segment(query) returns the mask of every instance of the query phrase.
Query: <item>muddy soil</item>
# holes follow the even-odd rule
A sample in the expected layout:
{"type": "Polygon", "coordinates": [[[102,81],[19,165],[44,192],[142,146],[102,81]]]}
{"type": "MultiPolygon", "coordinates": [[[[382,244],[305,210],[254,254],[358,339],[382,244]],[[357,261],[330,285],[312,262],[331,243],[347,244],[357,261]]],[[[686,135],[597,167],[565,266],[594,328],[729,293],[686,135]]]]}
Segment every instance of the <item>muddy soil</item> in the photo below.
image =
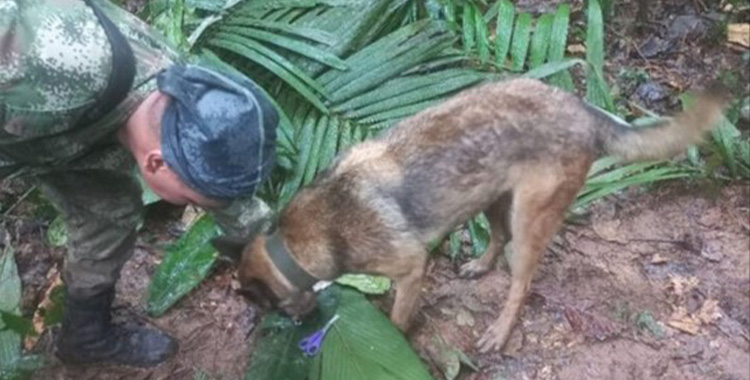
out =
{"type": "MultiPolygon", "coordinates": [[[[446,343],[467,353],[479,366],[479,372],[463,368],[458,379],[473,380],[684,379],[750,380],[750,188],[746,181],[719,188],[706,183],[675,183],[631,190],[594,205],[578,223],[568,223],[558,235],[536,275],[522,318],[503,354],[479,355],[473,346],[499,312],[508,289],[510,275],[501,268],[475,281],[456,277],[457,263],[438,255],[430,267],[416,326],[409,339],[437,378],[442,379],[441,361],[433,341],[438,333],[446,343]]],[[[180,342],[180,353],[167,363],[150,371],[111,367],[64,368],[50,355],[52,330],[43,335],[32,351],[47,355],[48,367],[34,375],[34,379],[104,379],[241,379],[252,348],[259,316],[253,306],[237,294],[233,270],[224,264],[215,269],[210,278],[159,319],[147,318],[143,309],[146,286],[161,257],[161,248],[179,235],[181,209],[158,204],[151,207],[135,253],[123,271],[116,302],[117,319],[155,325],[174,335],[180,342]]],[[[639,1],[620,1],[608,25],[606,74],[614,86],[618,106],[637,113],[637,105],[666,114],[680,107],[676,95],[708,78],[723,77],[743,99],[748,96],[748,74],[742,51],[730,48],[710,33],[721,20],[720,5],[710,1],[647,1],[648,22],[637,22],[639,1]]],[[[7,216],[7,231],[13,242],[24,288],[22,309],[28,313],[35,310],[62,264],[64,248],[51,248],[44,240],[51,214],[32,197],[23,198],[30,186],[20,181],[4,181],[0,187],[0,205],[15,207],[7,216]]],[[[527,11],[548,11],[557,1],[524,0],[517,3],[527,11]]],[[[127,3],[138,9],[146,2],[135,0],[127,3]]]]}
{"type": "Polygon", "coordinates": [[[564,380],[591,379],[750,379],[749,341],[750,305],[750,242],[748,224],[749,186],[743,185],[728,187],[715,194],[700,194],[694,186],[674,185],[619,200],[604,202],[594,207],[589,223],[583,226],[567,225],[546,255],[535,279],[520,323],[503,354],[475,355],[474,344],[498,314],[509,287],[509,275],[501,269],[475,281],[457,278],[454,264],[442,258],[431,268],[429,282],[424,291],[420,330],[411,338],[426,359],[431,360],[435,371],[439,370],[440,356],[432,350],[433,336],[439,331],[445,341],[477,359],[481,372],[467,371],[463,379],[553,379],[564,380]],[[683,308],[691,315],[708,314],[705,320],[679,324],[686,319],[675,313],[683,308]]]}

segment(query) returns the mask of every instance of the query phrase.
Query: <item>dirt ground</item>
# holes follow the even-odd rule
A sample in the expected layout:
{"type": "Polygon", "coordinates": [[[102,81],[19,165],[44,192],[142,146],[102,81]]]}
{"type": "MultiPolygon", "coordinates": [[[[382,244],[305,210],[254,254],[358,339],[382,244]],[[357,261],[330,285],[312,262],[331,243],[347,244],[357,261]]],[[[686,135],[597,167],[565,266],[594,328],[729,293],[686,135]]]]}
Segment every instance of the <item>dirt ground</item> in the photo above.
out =
{"type": "MultiPolygon", "coordinates": [[[[750,380],[750,185],[746,181],[718,187],[709,183],[673,183],[634,189],[596,204],[580,219],[565,226],[544,258],[517,328],[503,354],[478,355],[473,344],[498,314],[509,286],[509,275],[502,268],[474,281],[456,277],[458,263],[437,255],[430,268],[416,327],[409,338],[437,379],[443,378],[434,338],[438,333],[448,345],[464,351],[479,365],[479,372],[462,368],[459,380],[558,380],[601,379],[750,380]]],[[[175,358],[152,371],[108,367],[66,368],[49,356],[51,333],[44,334],[32,350],[48,355],[48,366],[33,377],[40,380],[191,379],[241,380],[252,347],[259,316],[253,306],[235,292],[236,284],[231,268],[221,264],[207,280],[159,319],[145,318],[143,302],[148,281],[161,257],[161,249],[181,232],[179,208],[159,204],[151,207],[132,260],[127,263],[118,286],[116,317],[153,324],[176,336],[181,350],[175,358]]],[[[742,54],[709,37],[717,21],[716,2],[707,1],[710,10],[701,9],[704,1],[663,1],[648,2],[649,22],[636,23],[637,1],[622,1],[607,29],[607,76],[614,82],[619,106],[631,109],[634,102],[661,113],[680,108],[675,95],[707,78],[721,75],[736,83],[742,96],[747,96],[748,73],[742,54]]],[[[34,311],[62,262],[64,250],[44,244],[49,212],[35,205],[33,197],[18,201],[30,186],[18,181],[5,181],[0,188],[0,204],[17,204],[8,217],[8,231],[13,241],[24,288],[23,309],[34,311]]],[[[558,1],[525,1],[517,2],[528,11],[545,10],[558,1]]]]}

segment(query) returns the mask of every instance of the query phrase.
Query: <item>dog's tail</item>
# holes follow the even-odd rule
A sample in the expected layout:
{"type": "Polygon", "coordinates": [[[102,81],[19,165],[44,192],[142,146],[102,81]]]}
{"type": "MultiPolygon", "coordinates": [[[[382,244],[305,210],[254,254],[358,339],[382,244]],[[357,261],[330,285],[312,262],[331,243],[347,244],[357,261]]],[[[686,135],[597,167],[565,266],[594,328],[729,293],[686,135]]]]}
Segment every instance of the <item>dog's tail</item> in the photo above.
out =
{"type": "Polygon", "coordinates": [[[716,86],[696,94],[696,99],[693,106],[672,118],[647,127],[639,128],[634,128],[608,117],[608,121],[599,126],[599,143],[605,152],[618,157],[624,161],[632,161],[669,158],[683,151],[690,145],[700,142],[706,132],[712,129],[718,121],[725,106],[727,98],[723,89],[716,86]]]}

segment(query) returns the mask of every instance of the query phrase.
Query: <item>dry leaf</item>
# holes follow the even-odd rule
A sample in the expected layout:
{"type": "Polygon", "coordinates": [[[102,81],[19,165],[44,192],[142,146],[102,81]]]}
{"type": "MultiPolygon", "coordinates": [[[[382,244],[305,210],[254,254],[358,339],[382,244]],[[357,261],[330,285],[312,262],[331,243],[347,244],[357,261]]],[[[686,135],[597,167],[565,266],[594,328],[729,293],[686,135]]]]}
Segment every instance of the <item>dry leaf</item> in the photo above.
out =
{"type": "Polygon", "coordinates": [[[184,226],[190,226],[204,213],[192,205],[187,205],[181,217],[181,221],[184,226]]]}
{"type": "Polygon", "coordinates": [[[679,275],[669,274],[669,286],[678,297],[681,297],[687,294],[695,288],[701,282],[697,277],[693,276],[687,278],[679,275]]]}
{"type": "Polygon", "coordinates": [[[576,54],[578,53],[582,54],[586,52],[586,48],[584,45],[580,44],[572,44],[567,47],[568,52],[572,54],[576,54]]]}
{"type": "Polygon", "coordinates": [[[714,322],[722,317],[721,310],[718,305],[718,300],[711,299],[707,299],[704,303],[701,308],[697,313],[697,317],[705,324],[709,324],[714,322]]]}
{"type": "MultiPolygon", "coordinates": [[[[43,298],[36,310],[32,319],[32,323],[34,330],[37,334],[41,334],[44,330],[44,319],[43,310],[48,310],[52,307],[52,302],[50,298],[53,289],[62,284],[60,273],[56,266],[53,266],[49,271],[46,277],[47,277],[49,285],[45,291],[43,298]]],[[[40,335],[28,335],[24,342],[24,346],[28,351],[35,345],[40,335]]]]}
{"type": "Polygon", "coordinates": [[[457,314],[456,317],[456,322],[458,326],[466,326],[473,327],[475,323],[475,321],[472,315],[467,311],[463,309],[460,309],[457,314]]]}
{"type": "Polygon", "coordinates": [[[692,335],[696,335],[699,331],[701,323],[700,320],[692,316],[688,315],[687,309],[683,307],[677,307],[667,323],[669,326],[692,335]]]}
{"type": "Polygon", "coordinates": [[[654,254],[651,260],[651,263],[654,264],[662,264],[667,262],[669,260],[658,253],[655,254],[654,254]]]}
{"type": "Polygon", "coordinates": [[[750,47],[750,24],[746,23],[741,24],[729,24],[727,27],[727,39],[730,43],[734,43],[740,45],[744,47],[750,47]]]}

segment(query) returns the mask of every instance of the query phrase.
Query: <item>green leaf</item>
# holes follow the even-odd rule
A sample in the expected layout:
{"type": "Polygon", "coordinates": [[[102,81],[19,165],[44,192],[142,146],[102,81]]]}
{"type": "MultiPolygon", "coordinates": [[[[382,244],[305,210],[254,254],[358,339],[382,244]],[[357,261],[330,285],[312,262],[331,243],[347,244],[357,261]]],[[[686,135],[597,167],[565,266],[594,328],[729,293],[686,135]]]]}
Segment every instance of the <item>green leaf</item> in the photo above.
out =
{"type": "Polygon", "coordinates": [[[528,13],[521,13],[516,21],[515,29],[513,33],[513,39],[511,45],[512,70],[517,71],[521,71],[524,67],[529,47],[529,40],[532,27],[532,16],[528,13]]]}
{"type": "Polygon", "coordinates": [[[208,43],[212,46],[227,50],[244,57],[259,64],[282,79],[296,90],[306,99],[323,112],[327,113],[327,108],[314,92],[315,91],[324,92],[319,84],[286,59],[260,44],[250,39],[230,34],[224,34],[218,33],[215,38],[210,39],[208,43]]]}
{"type": "Polygon", "coordinates": [[[268,314],[261,322],[261,336],[256,343],[256,348],[253,352],[245,376],[245,380],[304,380],[310,369],[311,362],[298,347],[299,341],[324,325],[334,315],[337,305],[337,300],[329,291],[324,294],[318,296],[317,308],[310,317],[304,319],[300,326],[295,326],[291,319],[282,316],[277,313],[268,314]]]}
{"type": "Polygon", "coordinates": [[[462,27],[462,43],[465,50],[467,54],[473,50],[475,45],[475,35],[477,28],[475,24],[475,9],[471,3],[467,3],[463,6],[462,27]]]}
{"type": "Polygon", "coordinates": [[[575,65],[583,65],[587,63],[583,60],[577,59],[565,59],[567,60],[556,61],[547,63],[528,71],[521,76],[523,77],[541,79],[554,75],[558,73],[562,73],[566,72],[566,70],[575,65]]]}
{"type": "MultiPolygon", "coordinates": [[[[467,72],[467,73],[456,75],[449,78],[441,78],[444,76],[435,76],[437,80],[432,80],[433,83],[410,91],[401,91],[399,95],[394,94],[384,100],[360,108],[356,111],[345,114],[347,117],[360,118],[383,112],[390,111],[395,108],[422,102],[435,98],[441,97],[445,95],[464,88],[481,80],[486,76],[473,72],[467,72]]],[[[384,86],[384,90],[388,91],[390,87],[384,86]]]]}
{"type": "MultiPolygon", "coordinates": [[[[569,24],[570,7],[567,3],[559,5],[555,14],[552,27],[550,44],[548,54],[548,62],[563,61],[567,45],[567,39],[569,24]]],[[[575,88],[569,72],[561,73],[550,79],[550,83],[566,90],[571,91],[575,88]]]]}
{"type": "Polygon", "coordinates": [[[2,323],[4,329],[8,329],[18,334],[22,337],[29,335],[36,335],[34,328],[30,320],[19,315],[6,311],[0,310],[0,319],[2,323]]]}
{"type": "Polygon", "coordinates": [[[49,298],[51,302],[51,306],[47,309],[44,309],[43,320],[43,324],[45,328],[54,325],[58,324],[62,322],[63,312],[64,299],[65,295],[63,285],[58,285],[50,291],[49,298]]]}
{"type": "Polygon", "coordinates": [[[276,33],[272,33],[256,29],[244,27],[222,26],[218,30],[225,33],[241,35],[272,44],[296,53],[340,70],[346,70],[348,66],[339,58],[333,54],[302,41],[290,38],[276,33]]]}
{"type": "Polygon", "coordinates": [[[14,253],[9,241],[6,240],[4,249],[0,258],[0,310],[7,312],[16,312],[20,304],[21,296],[21,282],[15,262],[14,257],[14,253]]]}
{"type": "MultiPolygon", "coordinates": [[[[15,263],[13,250],[7,238],[5,242],[5,247],[0,258],[0,311],[7,313],[17,313],[20,304],[21,294],[21,283],[17,268],[15,263]]],[[[0,375],[6,376],[17,375],[16,363],[21,359],[21,335],[17,332],[7,328],[2,319],[0,319],[0,375]]]]}
{"type": "Polygon", "coordinates": [[[497,65],[504,67],[507,55],[510,49],[511,38],[513,33],[515,12],[514,5],[508,0],[500,0],[500,4],[498,10],[498,15],[496,29],[496,48],[495,50],[496,54],[495,59],[497,65]]]}
{"type": "Polygon", "coordinates": [[[318,170],[318,164],[321,160],[321,154],[323,142],[329,128],[329,118],[325,116],[321,116],[317,123],[311,149],[310,156],[305,164],[305,173],[303,179],[302,186],[306,185],[312,182],[318,170]]]}
{"type": "Polygon", "coordinates": [[[405,101],[410,102],[420,101],[443,94],[448,91],[440,91],[440,84],[451,82],[460,78],[472,77],[479,81],[484,75],[473,70],[461,69],[448,69],[425,74],[420,74],[394,78],[371,90],[340,104],[333,106],[332,109],[338,112],[346,112],[348,117],[359,117],[370,114],[372,110],[381,111],[405,101]],[[394,98],[398,99],[396,104],[394,98]],[[424,92],[429,92],[426,96],[424,92]]]}
{"type": "Polygon", "coordinates": [[[490,236],[489,226],[488,222],[483,214],[481,214],[469,221],[468,225],[469,233],[472,242],[473,256],[477,257],[482,255],[486,250],[489,244],[490,236]]]}
{"type": "Polygon", "coordinates": [[[480,60],[483,64],[489,62],[490,52],[489,41],[487,33],[487,26],[481,13],[476,7],[475,5],[471,4],[471,7],[475,9],[473,11],[474,17],[474,22],[476,30],[476,39],[478,54],[480,60]]]}
{"type": "Polygon", "coordinates": [[[352,287],[366,294],[370,294],[379,295],[388,292],[391,286],[391,282],[388,278],[380,276],[375,276],[360,274],[349,274],[339,277],[336,281],[336,283],[352,287]]]}
{"type": "Polygon", "coordinates": [[[314,147],[313,143],[317,122],[316,116],[319,116],[315,111],[297,113],[294,118],[296,124],[302,125],[298,130],[300,135],[298,139],[297,144],[300,150],[293,174],[284,184],[280,192],[278,204],[279,209],[287,204],[302,184],[305,175],[305,171],[307,163],[310,159],[312,151],[314,147]],[[301,123],[299,120],[305,120],[301,123]]]}
{"type": "Polygon", "coordinates": [[[328,167],[334,159],[337,152],[337,145],[341,128],[340,119],[335,117],[330,119],[324,138],[317,170],[319,173],[328,167]]]}
{"type": "Polygon", "coordinates": [[[533,69],[543,64],[546,60],[549,47],[553,21],[554,17],[552,14],[543,14],[538,20],[535,27],[530,50],[529,67],[533,69]]]}
{"type": "MultiPolygon", "coordinates": [[[[593,179],[589,179],[574,204],[572,208],[580,208],[596,200],[615,193],[630,186],[646,184],[672,179],[683,178],[689,177],[695,174],[697,170],[690,168],[664,166],[666,167],[653,168],[645,171],[638,171],[644,168],[635,166],[634,168],[627,168],[616,169],[617,175],[611,175],[610,179],[605,181],[601,178],[609,174],[605,173],[599,175],[599,180],[593,179]],[[626,174],[624,176],[620,170],[625,169],[626,174]],[[626,171],[634,172],[638,172],[632,175],[626,171]]],[[[643,165],[641,164],[632,164],[635,165],[643,165]]]]}
{"type": "Polygon", "coordinates": [[[589,0],[587,13],[588,17],[586,43],[586,59],[589,64],[587,73],[586,92],[586,100],[590,103],[610,111],[614,111],[614,104],[610,97],[609,90],[603,76],[604,50],[604,36],[602,14],[598,0],[589,0]]]}
{"type": "Polygon", "coordinates": [[[50,246],[55,247],[62,247],[66,245],[68,238],[68,234],[66,226],[64,220],[61,215],[57,215],[50,225],[47,231],[46,236],[47,241],[50,246]]]}
{"type": "Polygon", "coordinates": [[[235,16],[237,17],[228,18],[223,25],[244,26],[256,27],[266,29],[272,31],[283,32],[298,37],[303,38],[326,45],[331,45],[335,39],[330,33],[314,28],[310,28],[293,24],[243,16],[235,16]]]}
{"type": "Polygon", "coordinates": [[[262,324],[263,334],[254,351],[245,379],[260,380],[304,380],[307,373],[307,379],[316,380],[384,379],[393,380],[433,380],[423,364],[406,339],[380,310],[376,308],[359,292],[333,284],[318,296],[318,307],[311,317],[304,320],[300,326],[294,326],[289,319],[273,315],[266,317],[262,324]],[[297,345],[299,341],[324,325],[336,313],[340,317],[330,328],[322,341],[321,352],[312,360],[305,358],[297,345]]]}
{"type": "Polygon", "coordinates": [[[187,232],[174,243],[166,249],[163,261],[157,268],[148,289],[147,310],[150,315],[159,316],[202,281],[216,260],[216,253],[210,243],[210,239],[219,235],[219,229],[209,214],[204,214],[194,222],[187,232]]]}
{"type": "Polygon", "coordinates": [[[339,307],[335,311],[341,317],[330,330],[323,344],[320,378],[329,380],[374,379],[405,380],[428,380],[432,379],[422,362],[404,337],[381,311],[376,308],[361,294],[352,290],[334,287],[330,290],[337,295],[339,307]]]}
{"type": "Polygon", "coordinates": [[[437,27],[427,29],[412,38],[402,46],[394,46],[392,51],[402,53],[395,56],[385,64],[379,66],[371,65],[363,65],[367,70],[358,77],[354,78],[349,82],[341,83],[342,87],[334,87],[334,83],[338,84],[340,82],[333,82],[325,86],[332,93],[331,102],[342,102],[377,86],[419,63],[431,59],[454,43],[451,35],[447,33],[441,33],[437,27]]]}

